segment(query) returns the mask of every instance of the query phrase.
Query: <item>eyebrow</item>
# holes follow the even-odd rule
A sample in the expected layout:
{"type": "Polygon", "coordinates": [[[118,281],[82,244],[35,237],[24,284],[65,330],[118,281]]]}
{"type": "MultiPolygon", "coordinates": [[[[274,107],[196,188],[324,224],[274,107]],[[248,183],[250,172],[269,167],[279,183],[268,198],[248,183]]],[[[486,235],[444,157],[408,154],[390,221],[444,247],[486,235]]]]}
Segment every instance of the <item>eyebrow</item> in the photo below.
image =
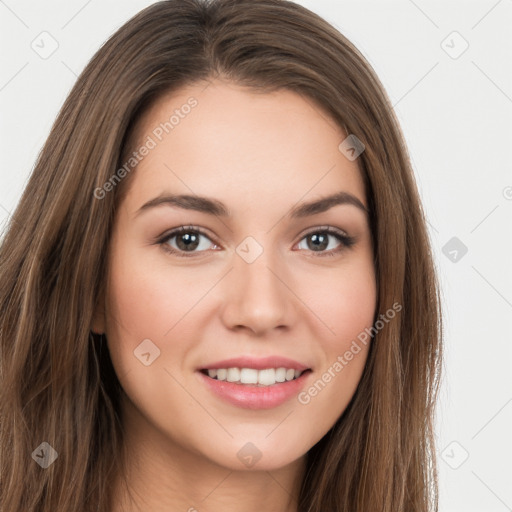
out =
{"type": "MultiPolygon", "coordinates": [[[[215,199],[196,195],[183,195],[165,194],[154,198],[148,201],[137,210],[135,216],[139,216],[143,212],[163,205],[172,206],[188,210],[192,210],[221,217],[231,217],[231,212],[223,203],[215,199]]],[[[337,205],[352,205],[363,211],[366,215],[370,212],[367,208],[356,196],[344,191],[341,191],[334,194],[309,202],[301,204],[292,208],[288,214],[291,219],[302,218],[318,214],[324,212],[337,205]]]]}

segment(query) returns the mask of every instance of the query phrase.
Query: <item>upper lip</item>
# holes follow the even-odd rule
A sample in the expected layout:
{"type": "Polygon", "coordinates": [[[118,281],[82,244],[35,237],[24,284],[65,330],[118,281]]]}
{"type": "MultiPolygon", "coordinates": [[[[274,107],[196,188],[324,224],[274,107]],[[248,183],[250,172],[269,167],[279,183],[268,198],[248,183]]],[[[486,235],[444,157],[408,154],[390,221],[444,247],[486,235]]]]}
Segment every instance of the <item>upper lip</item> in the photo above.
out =
{"type": "Polygon", "coordinates": [[[248,368],[260,370],[272,368],[278,368],[283,367],[289,369],[304,371],[311,368],[307,366],[289,358],[279,356],[269,356],[261,358],[257,358],[250,356],[243,356],[235,358],[227,359],[208,364],[198,369],[203,370],[214,369],[241,368],[248,368]]]}

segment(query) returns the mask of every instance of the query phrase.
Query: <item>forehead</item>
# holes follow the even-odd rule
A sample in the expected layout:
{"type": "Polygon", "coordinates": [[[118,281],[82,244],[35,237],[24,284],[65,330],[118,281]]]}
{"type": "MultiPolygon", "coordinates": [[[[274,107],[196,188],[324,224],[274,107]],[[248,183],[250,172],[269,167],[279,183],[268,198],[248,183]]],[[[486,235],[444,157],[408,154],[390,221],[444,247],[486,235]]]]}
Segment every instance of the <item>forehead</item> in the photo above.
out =
{"type": "Polygon", "coordinates": [[[131,201],[140,202],[165,191],[230,198],[226,202],[238,201],[238,208],[247,207],[246,199],[258,199],[261,205],[279,200],[285,203],[294,203],[306,196],[322,195],[342,190],[355,194],[365,203],[363,181],[356,161],[349,161],[337,148],[347,136],[327,113],[311,100],[292,91],[283,89],[269,93],[255,92],[231,82],[216,80],[191,85],[162,97],[145,112],[139,121],[134,132],[135,150],[145,145],[152,148],[139,161],[130,188],[131,201]]]}

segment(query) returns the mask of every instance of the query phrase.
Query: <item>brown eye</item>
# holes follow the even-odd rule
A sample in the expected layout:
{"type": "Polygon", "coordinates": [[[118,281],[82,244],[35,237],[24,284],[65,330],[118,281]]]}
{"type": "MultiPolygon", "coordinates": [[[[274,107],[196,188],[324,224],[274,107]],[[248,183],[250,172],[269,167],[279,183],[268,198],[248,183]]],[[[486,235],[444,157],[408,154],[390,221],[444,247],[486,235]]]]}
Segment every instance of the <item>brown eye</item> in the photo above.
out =
{"type": "Polygon", "coordinates": [[[172,231],[159,241],[159,244],[163,246],[166,251],[183,256],[193,256],[198,253],[206,252],[208,249],[210,244],[216,246],[203,231],[197,228],[192,228],[183,226],[172,231]],[[201,250],[195,250],[199,248],[201,250]]]}
{"type": "Polygon", "coordinates": [[[175,235],[176,239],[176,244],[180,250],[191,251],[195,249],[199,246],[200,240],[199,240],[201,235],[199,235],[196,233],[189,232],[189,233],[175,235]]]}
{"type": "Polygon", "coordinates": [[[346,248],[350,247],[355,243],[355,239],[336,229],[329,227],[322,229],[318,229],[305,235],[301,241],[306,239],[306,247],[302,247],[302,248],[318,254],[319,255],[334,255],[346,248]],[[338,246],[335,242],[331,242],[332,238],[338,241],[338,246]]]}

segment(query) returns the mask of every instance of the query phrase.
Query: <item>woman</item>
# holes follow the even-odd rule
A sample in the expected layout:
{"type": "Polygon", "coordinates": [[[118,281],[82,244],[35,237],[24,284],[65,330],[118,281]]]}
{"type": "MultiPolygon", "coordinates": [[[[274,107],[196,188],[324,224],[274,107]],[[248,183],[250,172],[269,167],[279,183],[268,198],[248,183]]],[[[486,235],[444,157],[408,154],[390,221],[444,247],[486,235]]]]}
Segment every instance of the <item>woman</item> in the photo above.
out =
{"type": "Polygon", "coordinates": [[[369,64],[344,36],[306,8],[282,0],[169,0],[149,6],[118,30],[93,57],[65,102],[7,230],[0,249],[1,367],[1,502],[4,510],[17,511],[247,510],[298,511],[429,511],[437,509],[433,417],[441,355],[441,321],[438,290],[423,213],[403,138],[386,94],[369,64]]]}

